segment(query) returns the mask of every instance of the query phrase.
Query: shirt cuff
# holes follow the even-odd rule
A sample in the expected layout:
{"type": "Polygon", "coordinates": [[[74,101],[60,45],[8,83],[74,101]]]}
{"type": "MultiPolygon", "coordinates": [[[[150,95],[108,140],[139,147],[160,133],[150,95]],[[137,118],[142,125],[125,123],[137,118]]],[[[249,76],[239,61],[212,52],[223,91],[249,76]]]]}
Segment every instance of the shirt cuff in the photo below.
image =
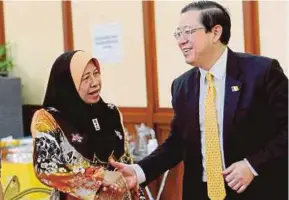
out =
{"type": "Polygon", "coordinates": [[[137,178],[138,184],[140,184],[146,181],[145,173],[144,172],[141,167],[137,164],[132,164],[131,166],[134,170],[136,174],[137,178]]]}
{"type": "Polygon", "coordinates": [[[244,160],[247,164],[250,170],[253,174],[254,176],[258,176],[258,174],[255,170],[251,165],[247,159],[245,158],[244,160]]]}

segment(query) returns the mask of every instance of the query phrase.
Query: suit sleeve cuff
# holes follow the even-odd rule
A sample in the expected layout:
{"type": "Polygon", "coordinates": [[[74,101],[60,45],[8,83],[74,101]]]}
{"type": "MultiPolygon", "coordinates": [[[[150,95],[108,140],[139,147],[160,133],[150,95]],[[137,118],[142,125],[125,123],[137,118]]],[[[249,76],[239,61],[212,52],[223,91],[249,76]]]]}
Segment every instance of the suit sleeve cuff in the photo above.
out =
{"type": "Polygon", "coordinates": [[[254,175],[254,176],[258,176],[258,174],[255,170],[251,165],[247,159],[245,158],[244,160],[247,164],[250,170],[254,175]]]}
{"type": "Polygon", "coordinates": [[[135,171],[137,178],[138,184],[141,184],[145,182],[146,180],[145,174],[141,167],[137,164],[132,164],[131,166],[135,171]]]}

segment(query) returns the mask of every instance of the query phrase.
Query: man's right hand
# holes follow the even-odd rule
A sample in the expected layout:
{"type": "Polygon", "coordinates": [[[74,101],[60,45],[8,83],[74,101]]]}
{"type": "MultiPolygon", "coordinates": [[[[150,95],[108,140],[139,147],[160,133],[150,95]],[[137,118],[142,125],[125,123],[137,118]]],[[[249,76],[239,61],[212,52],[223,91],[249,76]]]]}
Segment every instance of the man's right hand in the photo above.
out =
{"type": "Polygon", "coordinates": [[[131,165],[118,162],[116,162],[112,160],[110,160],[110,164],[117,169],[118,169],[119,172],[121,172],[126,181],[128,189],[129,190],[133,188],[137,185],[137,177],[136,173],[134,169],[131,165]]]}

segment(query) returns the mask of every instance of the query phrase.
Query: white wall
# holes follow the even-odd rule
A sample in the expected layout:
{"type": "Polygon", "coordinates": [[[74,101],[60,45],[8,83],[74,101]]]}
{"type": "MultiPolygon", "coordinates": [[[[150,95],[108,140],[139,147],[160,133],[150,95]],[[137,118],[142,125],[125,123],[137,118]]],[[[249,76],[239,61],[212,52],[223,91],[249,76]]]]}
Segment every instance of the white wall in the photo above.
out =
{"type": "Polygon", "coordinates": [[[145,67],[144,44],[142,11],[142,3],[139,1],[106,1],[90,1],[82,2],[78,1],[72,3],[73,25],[74,39],[75,49],[83,49],[92,53],[92,27],[96,24],[104,24],[112,22],[120,23],[121,27],[123,58],[119,63],[101,63],[101,69],[103,82],[103,86],[101,94],[105,101],[114,103],[120,106],[135,107],[146,107],[147,103],[146,92],[146,84],[145,67]]]}
{"type": "MultiPolygon", "coordinates": [[[[77,1],[72,3],[73,28],[74,34],[74,45],[76,49],[83,49],[92,53],[92,33],[91,29],[93,25],[113,22],[117,22],[121,24],[124,57],[120,63],[108,64],[102,64],[103,89],[102,94],[103,98],[120,106],[137,107],[146,107],[146,84],[142,5],[141,1],[77,1]]],[[[12,42],[13,52],[16,63],[14,74],[21,77],[25,99],[25,103],[36,104],[42,103],[51,66],[57,56],[63,52],[63,35],[61,1],[4,1],[5,32],[6,40],[12,42]]],[[[192,67],[186,64],[173,36],[179,18],[180,10],[190,1],[155,1],[156,34],[159,101],[160,107],[171,107],[170,87],[173,79],[192,67]]],[[[267,56],[277,58],[288,75],[289,56],[289,1],[259,1],[260,38],[261,54],[267,56]]],[[[229,45],[234,51],[244,51],[243,19],[242,12],[242,2],[238,0],[232,1],[219,1],[230,11],[232,22],[232,35],[229,45]]]]}
{"type": "Polygon", "coordinates": [[[4,1],[4,7],[5,29],[6,41],[12,43],[12,51],[16,66],[14,70],[14,75],[20,77],[22,82],[23,88],[24,103],[35,104],[42,104],[50,69],[54,60],[63,50],[62,16],[61,9],[61,1],[43,1],[39,2],[33,1],[4,1]]]}
{"type": "Polygon", "coordinates": [[[260,45],[261,55],[262,55],[277,59],[287,75],[288,77],[289,55],[289,1],[259,1],[259,11],[260,33],[260,45]]]}
{"type": "MultiPolygon", "coordinates": [[[[179,18],[181,9],[190,2],[188,1],[157,1],[155,5],[156,31],[157,57],[158,77],[158,81],[159,103],[160,107],[171,107],[171,94],[170,89],[173,79],[177,77],[183,73],[191,68],[191,66],[186,64],[185,63],[183,56],[177,45],[175,38],[173,37],[173,33],[177,25],[179,18]]],[[[220,1],[228,10],[231,16],[231,24],[232,22],[231,35],[232,35],[230,40],[229,47],[236,51],[244,51],[243,17],[242,6],[242,1],[220,1]]]]}

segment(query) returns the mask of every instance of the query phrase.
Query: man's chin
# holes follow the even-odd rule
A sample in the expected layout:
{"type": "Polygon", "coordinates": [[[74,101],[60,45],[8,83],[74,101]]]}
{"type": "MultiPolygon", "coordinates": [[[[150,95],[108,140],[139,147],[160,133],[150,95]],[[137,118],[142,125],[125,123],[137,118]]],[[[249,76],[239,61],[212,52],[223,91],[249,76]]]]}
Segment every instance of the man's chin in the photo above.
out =
{"type": "Polygon", "coordinates": [[[195,63],[194,60],[187,58],[185,58],[185,62],[190,65],[194,66],[195,63]]]}

